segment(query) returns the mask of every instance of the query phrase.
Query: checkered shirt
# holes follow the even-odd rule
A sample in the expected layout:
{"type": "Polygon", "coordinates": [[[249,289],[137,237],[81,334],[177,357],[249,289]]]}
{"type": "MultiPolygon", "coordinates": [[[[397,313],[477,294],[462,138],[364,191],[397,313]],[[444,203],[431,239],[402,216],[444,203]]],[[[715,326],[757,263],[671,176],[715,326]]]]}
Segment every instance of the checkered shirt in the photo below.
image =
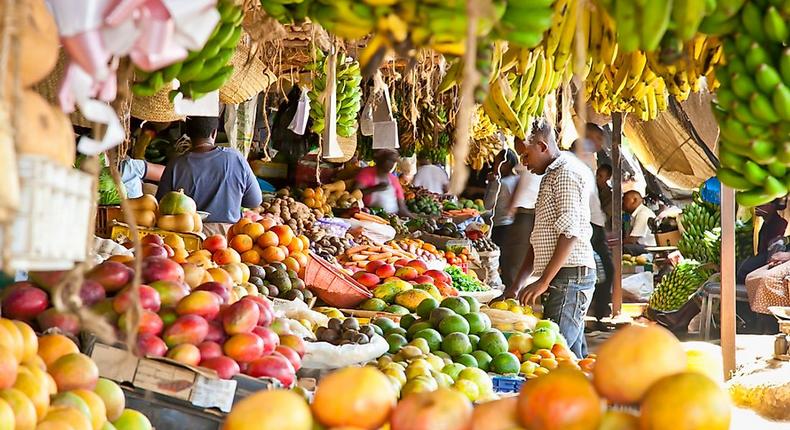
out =
{"type": "Polygon", "coordinates": [[[560,234],[577,238],[572,250],[562,267],[573,267],[584,266],[595,269],[594,253],[590,241],[592,234],[592,228],[590,223],[591,213],[589,201],[590,190],[594,181],[589,173],[589,168],[574,156],[563,152],[547,169],[541,181],[535,209],[535,223],[531,238],[531,242],[534,252],[534,274],[540,275],[548,264],[555,249],[560,234]]]}

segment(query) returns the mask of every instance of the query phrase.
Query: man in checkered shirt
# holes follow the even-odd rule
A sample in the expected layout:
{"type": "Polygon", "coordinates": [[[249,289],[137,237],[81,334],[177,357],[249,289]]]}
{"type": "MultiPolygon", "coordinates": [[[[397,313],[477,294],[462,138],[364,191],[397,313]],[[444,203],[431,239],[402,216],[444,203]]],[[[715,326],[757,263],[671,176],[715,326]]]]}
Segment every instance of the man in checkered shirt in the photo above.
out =
{"type": "Polygon", "coordinates": [[[587,166],[572,154],[560,151],[552,126],[543,118],[534,123],[531,134],[522,154],[522,161],[530,171],[543,176],[540,186],[535,211],[535,224],[528,253],[513,287],[505,292],[506,296],[517,296],[523,304],[538,303],[543,295],[544,317],[557,323],[571,350],[580,358],[586,355],[587,349],[584,334],[584,319],[590,304],[596,280],[594,255],[590,240],[593,232],[590,223],[590,198],[591,188],[594,184],[587,166]],[[534,282],[525,286],[527,280],[533,273],[540,278],[534,282]]]}

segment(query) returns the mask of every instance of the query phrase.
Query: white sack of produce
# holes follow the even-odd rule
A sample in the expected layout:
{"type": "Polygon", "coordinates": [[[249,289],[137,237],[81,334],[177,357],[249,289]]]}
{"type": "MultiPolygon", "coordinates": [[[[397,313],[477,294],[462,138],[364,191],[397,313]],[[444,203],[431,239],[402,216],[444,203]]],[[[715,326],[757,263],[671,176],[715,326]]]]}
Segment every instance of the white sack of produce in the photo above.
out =
{"type": "Polygon", "coordinates": [[[627,295],[630,301],[639,302],[645,302],[649,300],[654,288],[652,272],[644,272],[623,277],[622,288],[627,295]]]}
{"type": "Polygon", "coordinates": [[[376,244],[383,244],[393,239],[396,234],[396,230],[391,226],[373,222],[363,221],[352,218],[343,218],[343,220],[351,224],[351,229],[362,228],[362,234],[367,237],[376,244]]]}
{"type": "Polygon", "coordinates": [[[323,314],[309,309],[305,302],[298,300],[286,300],[276,298],[272,299],[275,316],[288,318],[292,320],[298,320],[305,319],[317,326],[325,326],[328,324],[329,318],[323,314]]]}
{"type": "Polygon", "coordinates": [[[502,327],[506,326],[515,329],[515,325],[519,325],[520,332],[526,329],[533,330],[539,319],[532,315],[519,314],[505,310],[495,309],[486,307],[482,307],[480,311],[488,316],[491,321],[493,327],[502,327]]]}
{"type": "Polygon", "coordinates": [[[355,365],[373,360],[381,356],[387,352],[389,348],[388,344],[384,338],[378,335],[374,335],[368,344],[349,344],[336,346],[326,342],[305,342],[305,354],[302,358],[302,367],[308,369],[335,369],[355,365]]]}

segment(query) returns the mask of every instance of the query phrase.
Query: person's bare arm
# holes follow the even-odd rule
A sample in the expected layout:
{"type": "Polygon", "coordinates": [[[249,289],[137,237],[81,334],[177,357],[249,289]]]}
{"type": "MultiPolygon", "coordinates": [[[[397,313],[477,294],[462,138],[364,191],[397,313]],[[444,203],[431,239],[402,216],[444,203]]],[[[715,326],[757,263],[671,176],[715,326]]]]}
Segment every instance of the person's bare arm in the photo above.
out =
{"type": "Polygon", "coordinates": [[[503,293],[504,297],[509,298],[514,298],[518,296],[521,288],[532,274],[534,267],[534,248],[529,244],[525,258],[517,275],[512,284],[503,293]]]}
{"type": "Polygon", "coordinates": [[[515,205],[516,200],[516,196],[519,195],[519,190],[522,185],[522,181],[520,179],[516,183],[516,185],[511,196],[508,208],[508,217],[512,218],[516,215],[517,208],[515,205]]]}
{"type": "Polygon", "coordinates": [[[154,164],[155,163],[146,162],[146,173],[144,177],[145,180],[156,182],[159,182],[164,171],[165,167],[164,165],[154,164]]]}
{"type": "Polygon", "coordinates": [[[572,250],[577,238],[560,235],[553,253],[549,262],[539,279],[519,292],[519,301],[525,305],[537,304],[542,294],[546,292],[551,282],[565,263],[572,250]]]}

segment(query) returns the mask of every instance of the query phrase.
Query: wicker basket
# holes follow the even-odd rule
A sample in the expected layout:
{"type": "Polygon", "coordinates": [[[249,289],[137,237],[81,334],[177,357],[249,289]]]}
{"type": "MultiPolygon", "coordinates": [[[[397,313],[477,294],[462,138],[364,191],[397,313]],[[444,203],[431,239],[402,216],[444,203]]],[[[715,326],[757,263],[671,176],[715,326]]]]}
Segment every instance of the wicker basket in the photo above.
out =
{"type": "Polygon", "coordinates": [[[220,101],[225,104],[239,104],[250,99],[276,82],[277,78],[270,70],[267,70],[262,60],[259,58],[258,53],[253,53],[251,47],[249,37],[245,36],[244,40],[238,46],[230,62],[234,67],[234,72],[220,90],[220,101]]]}
{"type": "Polygon", "coordinates": [[[139,119],[155,122],[170,122],[183,120],[186,116],[178,115],[175,112],[173,103],[170,101],[169,96],[170,87],[166,85],[164,88],[154,95],[149,97],[133,96],[131,106],[131,115],[139,119]]]}
{"type": "Polygon", "coordinates": [[[338,136],[337,139],[339,145],[343,156],[339,157],[331,158],[325,158],[325,160],[335,163],[344,163],[348,161],[353,157],[356,152],[357,144],[357,139],[356,134],[352,136],[347,138],[347,137],[338,136]]]}
{"type": "MultiPolygon", "coordinates": [[[[66,57],[65,51],[61,48],[59,52],[58,60],[53,70],[44,80],[33,86],[33,89],[41,95],[51,104],[56,106],[60,106],[58,98],[58,93],[59,87],[65,73],[66,57]]],[[[81,127],[89,128],[94,125],[82,115],[78,110],[76,110],[68,115],[72,124],[81,127]]]]}

